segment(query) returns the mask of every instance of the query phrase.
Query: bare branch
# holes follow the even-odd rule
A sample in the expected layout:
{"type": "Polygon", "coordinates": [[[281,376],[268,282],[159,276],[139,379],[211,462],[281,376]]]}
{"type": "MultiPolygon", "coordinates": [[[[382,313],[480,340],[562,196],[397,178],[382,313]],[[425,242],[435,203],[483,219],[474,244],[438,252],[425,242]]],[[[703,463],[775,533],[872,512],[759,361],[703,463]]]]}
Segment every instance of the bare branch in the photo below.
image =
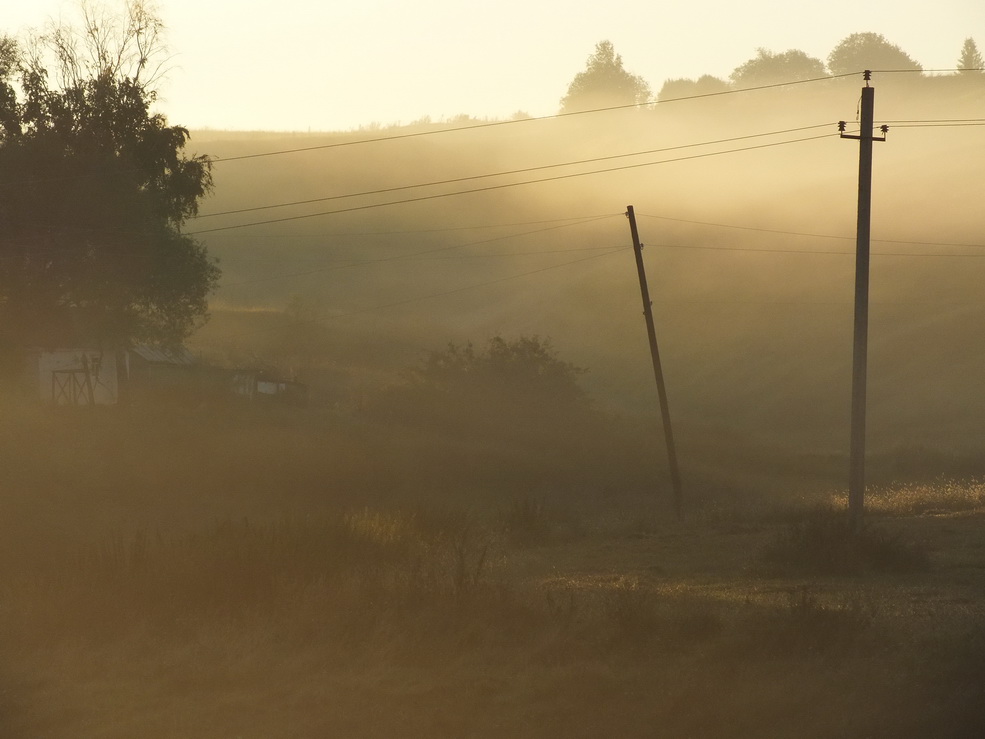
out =
{"type": "Polygon", "coordinates": [[[164,26],[151,0],[125,0],[123,14],[114,14],[92,0],[79,0],[80,25],[50,21],[44,32],[32,39],[29,56],[31,68],[54,70],[57,82],[63,87],[74,87],[87,78],[104,76],[131,80],[150,93],[166,74],[170,57],[164,41],[164,26]]]}

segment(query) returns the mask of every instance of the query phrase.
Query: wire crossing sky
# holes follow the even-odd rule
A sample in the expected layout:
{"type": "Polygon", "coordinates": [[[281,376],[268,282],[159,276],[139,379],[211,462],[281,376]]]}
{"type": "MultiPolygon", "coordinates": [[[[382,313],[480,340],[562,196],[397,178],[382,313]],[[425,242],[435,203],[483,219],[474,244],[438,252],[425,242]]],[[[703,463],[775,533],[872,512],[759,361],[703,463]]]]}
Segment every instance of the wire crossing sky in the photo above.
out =
{"type": "MultiPolygon", "coordinates": [[[[507,119],[520,110],[534,116],[554,115],[569,84],[600,40],[611,40],[629,72],[644,77],[656,95],[665,80],[709,75],[724,78],[763,47],[775,52],[798,49],[823,60],[839,41],[855,32],[879,32],[928,69],[950,69],[956,65],[965,38],[972,37],[985,50],[985,3],[980,0],[902,0],[892,3],[835,1],[805,5],[772,0],[710,1],[699,5],[618,0],[602,3],[572,3],[559,0],[421,0],[412,3],[405,0],[282,0],[276,4],[263,0],[157,0],[158,11],[166,25],[171,61],[160,105],[170,122],[194,129],[336,131],[412,122],[427,117],[440,122],[463,114],[478,118],[507,119]]],[[[16,34],[30,27],[42,28],[49,19],[76,20],[77,0],[0,0],[4,32],[16,34]]],[[[122,2],[105,2],[108,8],[122,7],[122,2]]]]}

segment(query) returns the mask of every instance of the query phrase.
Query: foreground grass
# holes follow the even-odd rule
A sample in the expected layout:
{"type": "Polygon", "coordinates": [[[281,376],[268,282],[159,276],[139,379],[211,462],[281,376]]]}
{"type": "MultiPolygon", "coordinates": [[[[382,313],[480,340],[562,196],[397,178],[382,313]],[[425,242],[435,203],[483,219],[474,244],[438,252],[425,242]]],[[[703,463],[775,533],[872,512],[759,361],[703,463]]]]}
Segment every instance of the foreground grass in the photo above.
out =
{"type": "Polygon", "coordinates": [[[984,727],[985,641],[979,631],[985,609],[985,567],[980,508],[964,505],[930,515],[913,506],[874,518],[886,541],[920,541],[928,558],[920,567],[763,571],[762,562],[780,545],[823,553],[837,524],[762,511],[732,516],[725,502],[680,524],[631,490],[588,493],[582,487],[552,498],[535,473],[483,475],[502,461],[503,450],[444,449],[444,478],[436,440],[373,436],[387,451],[383,471],[369,464],[382,449],[364,446],[359,430],[295,426],[274,415],[243,431],[241,418],[212,423],[208,437],[187,437],[195,422],[158,428],[111,421],[103,434],[91,434],[46,467],[29,442],[79,438],[78,420],[38,421],[37,437],[9,440],[23,455],[6,467],[0,574],[0,735],[6,737],[460,737],[689,736],[693,737],[980,736],[984,727]],[[431,486],[423,492],[396,484],[415,473],[431,486]],[[113,472],[93,462],[124,451],[113,472]],[[483,491],[462,486],[470,473],[483,491]]]}
{"type": "MultiPolygon", "coordinates": [[[[612,532],[518,550],[499,532],[458,513],[420,511],[393,513],[361,511],[302,522],[225,523],[179,538],[113,538],[46,572],[4,583],[0,628],[3,634],[2,720],[3,736],[531,736],[651,736],[655,726],[669,736],[974,736],[985,724],[979,692],[985,673],[985,642],[978,631],[983,608],[979,579],[958,568],[902,577],[843,580],[761,579],[750,567],[756,557],[735,557],[752,544],[768,545],[783,529],[718,534],[697,522],[680,531],[668,523],[647,534],[612,532]],[[698,571],[685,562],[700,550],[704,565],[698,571]]],[[[952,519],[957,543],[982,521],[952,519]]]]}

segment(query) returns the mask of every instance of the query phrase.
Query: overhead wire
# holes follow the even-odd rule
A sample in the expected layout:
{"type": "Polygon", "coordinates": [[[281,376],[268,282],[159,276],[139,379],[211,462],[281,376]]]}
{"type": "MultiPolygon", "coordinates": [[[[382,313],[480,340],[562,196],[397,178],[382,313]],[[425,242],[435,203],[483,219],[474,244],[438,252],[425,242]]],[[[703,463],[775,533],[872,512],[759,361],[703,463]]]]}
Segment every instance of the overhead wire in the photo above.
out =
{"type": "MultiPolygon", "coordinates": [[[[767,253],[805,255],[822,255],[855,256],[855,251],[847,251],[804,249],[767,248],[755,247],[730,247],[695,244],[651,244],[646,245],[658,248],[707,250],[724,252],[745,253],[767,253]]],[[[871,257],[924,257],[935,258],[939,257],[972,258],[985,258],[985,253],[968,253],[964,254],[946,253],[885,252],[881,251],[871,251],[871,257]]]]}
{"type": "Polygon", "coordinates": [[[461,126],[455,126],[427,131],[418,131],[388,136],[381,136],[307,147],[302,147],[213,159],[213,163],[223,163],[267,157],[399,140],[465,131],[497,127],[622,110],[644,108],[666,104],[759,91],[812,83],[860,75],[863,71],[859,71],[799,80],[794,80],[742,88],[738,88],[663,99],[653,99],[640,103],[623,104],[555,114],[551,115],[512,119],[504,121],[489,121],[461,126]]]}
{"type": "MultiPolygon", "coordinates": [[[[596,254],[537,269],[471,284],[448,290],[407,298],[367,307],[325,315],[318,316],[301,321],[296,321],[293,325],[319,324],[331,320],[364,314],[417,302],[443,297],[489,286],[605,257],[617,253],[628,251],[630,247],[615,247],[601,254],[596,254]]],[[[282,326],[262,328],[240,333],[223,335],[227,339],[233,339],[274,330],[283,330],[282,326]]]]}
{"type": "MultiPolygon", "coordinates": [[[[730,89],[661,100],[655,99],[644,102],[603,107],[544,116],[513,119],[504,121],[490,121],[462,126],[454,126],[425,131],[418,131],[310,146],[226,157],[206,156],[210,164],[216,164],[321,150],[439,135],[464,131],[475,130],[600,113],[636,108],[644,108],[665,104],[765,90],[855,76],[863,73],[859,71],[799,80],[794,80],[744,88],[730,89]]],[[[91,173],[45,178],[36,178],[13,183],[0,183],[4,186],[75,180],[99,175],[91,173]]],[[[140,170],[135,169],[122,171],[136,172],[140,170]]]]}
{"type": "Polygon", "coordinates": [[[835,125],[834,121],[775,131],[765,132],[715,140],[591,158],[490,173],[399,186],[296,201],[200,214],[192,217],[196,220],[206,218],[246,213],[279,208],[306,205],[343,199],[391,193],[420,188],[440,186],[496,177],[515,175],[564,167],[581,165],[626,158],[721,144],[811,130],[835,125]]]}
{"type": "Polygon", "coordinates": [[[968,68],[970,69],[954,68],[920,69],[904,68],[906,69],[874,69],[869,71],[874,74],[881,73],[891,74],[900,73],[918,74],[933,73],[951,73],[974,72],[985,72],[984,68],[968,68]]]}
{"type": "MultiPolygon", "coordinates": [[[[699,147],[718,145],[738,141],[810,130],[835,124],[830,122],[780,130],[681,145],[531,167],[412,184],[336,195],[201,214],[191,217],[195,220],[282,208],[300,206],[366,196],[380,195],[422,188],[454,184],[504,176],[510,176],[571,166],[575,166],[699,147]]],[[[938,119],[925,122],[917,120],[905,121],[888,121],[896,127],[962,126],[985,125],[985,119],[938,119]]],[[[252,224],[244,224],[215,229],[202,229],[186,233],[193,234],[245,227],[252,224]]],[[[448,197],[482,190],[468,191],[442,194],[435,197],[448,197]]],[[[295,218],[309,218],[330,213],[304,214],[295,218]]],[[[413,201],[376,204],[366,207],[376,207],[413,201]]],[[[279,221],[269,220],[256,223],[260,226],[279,221]]],[[[531,183],[521,182],[505,186],[517,186],[531,183]]],[[[730,152],[710,152],[709,156],[718,154],[730,152]]],[[[615,171],[608,168],[599,172],[615,171]]],[[[349,212],[345,209],[331,212],[349,212]]]]}
{"type": "Polygon", "coordinates": [[[247,281],[221,285],[227,288],[286,278],[306,276],[328,271],[334,271],[354,267],[409,259],[493,242],[582,225],[617,216],[622,214],[611,214],[586,219],[572,223],[567,223],[529,231],[517,234],[512,234],[476,241],[433,248],[409,254],[402,254],[376,259],[351,262],[281,275],[272,275],[247,281]]]}
{"type": "MultiPolygon", "coordinates": [[[[804,237],[846,240],[854,241],[856,236],[791,231],[733,224],[729,224],[643,213],[636,213],[641,217],[689,224],[731,229],[804,237]]],[[[985,244],[980,243],[927,241],[871,238],[871,242],[924,246],[941,246],[975,248],[985,248],[985,244]]]]}
{"type": "Polygon", "coordinates": [[[425,195],[398,200],[347,207],[329,211],[270,219],[185,232],[186,235],[196,235],[264,225],[274,224],[404,204],[420,202],[483,192],[487,192],[534,184],[538,184],[580,177],[595,175],[723,155],[757,150],[836,137],[838,133],[828,133],[815,136],[712,152],[661,160],[654,162],[647,162],[566,174],[543,178],[481,187],[444,193],[425,195]]]}

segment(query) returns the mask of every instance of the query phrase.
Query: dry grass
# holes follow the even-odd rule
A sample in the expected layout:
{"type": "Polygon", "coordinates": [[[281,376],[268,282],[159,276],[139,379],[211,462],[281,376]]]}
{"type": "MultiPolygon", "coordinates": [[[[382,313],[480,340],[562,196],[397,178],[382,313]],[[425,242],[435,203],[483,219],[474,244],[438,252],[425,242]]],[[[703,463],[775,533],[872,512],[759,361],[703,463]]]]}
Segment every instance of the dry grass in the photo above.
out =
{"type": "Polygon", "coordinates": [[[692,736],[974,736],[985,720],[978,697],[985,646],[974,634],[985,612],[979,514],[899,515],[883,522],[891,533],[933,541],[934,572],[864,572],[850,579],[817,575],[764,579],[757,574],[757,552],[782,536],[789,523],[764,507],[729,518],[729,501],[717,500],[714,512],[679,524],[649,495],[580,487],[554,489],[543,484],[558,462],[497,470],[517,450],[456,446],[455,440],[383,430],[312,413],[248,412],[205,416],[164,411],[154,416],[33,416],[5,441],[14,453],[5,468],[0,573],[0,734],[6,737],[553,736],[692,736]]]}
{"type": "Polygon", "coordinates": [[[763,549],[760,557],[770,574],[830,575],[855,575],[870,571],[893,572],[910,572],[927,570],[931,563],[927,546],[864,521],[859,530],[855,530],[845,510],[820,507],[795,516],[788,526],[763,549]]]}
{"type": "MultiPolygon", "coordinates": [[[[985,482],[978,480],[960,480],[941,478],[933,482],[902,482],[867,490],[865,502],[866,509],[869,513],[898,515],[943,514],[956,512],[980,510],[985,508],[985,482]]],[[[847,497],[841,496],[835,500],[842,505],[847,505],[847,497]]]]}

